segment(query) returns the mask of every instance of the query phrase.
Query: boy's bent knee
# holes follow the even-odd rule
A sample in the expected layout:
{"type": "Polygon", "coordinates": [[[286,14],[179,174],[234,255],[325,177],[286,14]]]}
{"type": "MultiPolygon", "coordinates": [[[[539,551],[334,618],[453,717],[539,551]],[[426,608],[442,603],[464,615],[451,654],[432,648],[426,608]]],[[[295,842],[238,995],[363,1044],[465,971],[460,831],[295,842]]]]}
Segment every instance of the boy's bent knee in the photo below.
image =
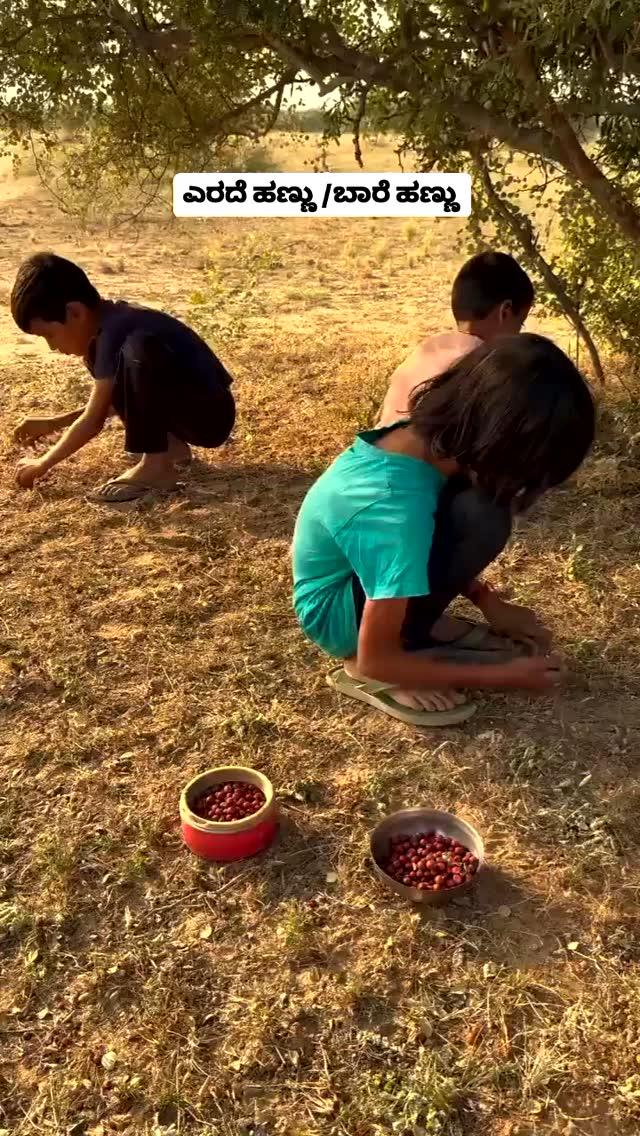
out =
{"type": "Polygon", "coordinates": [[[459,493],[452,500],[450,505],[452,525],[459,537],[465,534],[472,535],[474,543],[479,543],[495,556],[504,548],[510,537],[512,529],[512,515],[509,507],[497,503],[479,488],[471,487],[459,493]]]}

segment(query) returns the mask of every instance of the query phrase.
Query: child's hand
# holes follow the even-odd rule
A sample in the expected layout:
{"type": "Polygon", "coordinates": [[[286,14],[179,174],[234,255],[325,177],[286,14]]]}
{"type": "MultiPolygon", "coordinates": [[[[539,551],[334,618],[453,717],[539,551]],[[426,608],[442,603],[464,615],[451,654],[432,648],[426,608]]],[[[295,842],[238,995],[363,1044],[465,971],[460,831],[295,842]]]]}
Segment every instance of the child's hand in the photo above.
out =
{"type": "Polygon", "coordinates": [[[40,461],[27,458],[23,458],[18,464],[16,474],[16,479],[20,487],[26,489],[32,488],[36,480],[44,475],[46,470],[40,461]]]}
{"type": "Polygon", "coordinates": [[[46,436],[51,430],[51,425],[48,418],[38,417],[27,417],[15,428],[13,436],[14,440],[19,443],[27,443],[35,441],[42,437],[46,436]]]}
{"type": "Polygon", "coordinates": [[[544,626],[535,612],[528,608],[507,602],[492,592],[482,602],[481,609],[491,628],[496,633],[533,644],[541,652],[549,651],[551,644],[551,635],[548,629],[544,626]]]}
{"type": "Polygon", "coordinates": [[[502,678],[500,686],[504,688],[522,689],[541,692],[545,692],[551,690],[562,682],[564,677],[564,670],[558,656],[549,655],[515,659],[501,666],[502,678]]]}

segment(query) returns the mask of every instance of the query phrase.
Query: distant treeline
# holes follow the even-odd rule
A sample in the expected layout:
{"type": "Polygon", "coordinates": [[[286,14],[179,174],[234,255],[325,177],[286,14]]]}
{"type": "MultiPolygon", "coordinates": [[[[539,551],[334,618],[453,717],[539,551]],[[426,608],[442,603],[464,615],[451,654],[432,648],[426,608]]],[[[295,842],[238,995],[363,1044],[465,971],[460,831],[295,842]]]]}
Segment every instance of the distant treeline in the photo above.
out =
{"type": "MultiPolygon", "coordinates": [[[[325,126],[325,118],[322,108],[316,107],[302,110],[289,109],[282,114],[279,121],[279,128],[304,133],[314,133],[323,134],[325,126]]],[[[595,118],[581,124],[586,142],[593,142],[599,138],[599,125],[595,118]]],[[[373,124],[365,119],[362,124],[361,131],[364,136],[368,133],[382,134],[386,133],[385,129],[378,123],[373,124]]]]}
{"type": "MultiPolygon", "coordinates": [[[[325,116],[323,110],[319,107],[300,110],[290,109],[282,113],[278,124],[280,129],[290,130],[303,133],[316,134],[323,134],[325,127],[325,116]]],[[[362,133],[365,134],[372,130],[377,134],[384,133],[378,125],[373,126],[364,119],[362,126],[362,133]]]]}

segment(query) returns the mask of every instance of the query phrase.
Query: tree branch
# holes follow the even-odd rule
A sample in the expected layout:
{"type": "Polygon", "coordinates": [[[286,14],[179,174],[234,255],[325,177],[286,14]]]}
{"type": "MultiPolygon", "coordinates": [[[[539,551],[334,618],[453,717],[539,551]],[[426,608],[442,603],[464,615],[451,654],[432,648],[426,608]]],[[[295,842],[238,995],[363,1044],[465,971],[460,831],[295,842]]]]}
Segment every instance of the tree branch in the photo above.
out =
{"type": "MultiPolygon", "coordinates": [[[[320,85],[321,97],[347,82],[365,79],[369,87],[376,83],[398,94],[408,93],[422,98],[424,93],[422,82],[412,81],[390,60],[379,60],[346,47],[336,31],[332,29],[330,37],[334,55],[323,58],[302,43],[288,43],[271,34],[253,30],[233,39],[238,43],[269,46],[293,67],[305,72],[320,85]]],[[[508,118],[492,114],[479,103],[452,95],[445,98],[440,105],[463,124],[521,151],[534,154],[553,162],[562,162],[562,154],[552,133],[541,128],[528,128],[515,126],[508,118]]],[[[311,31],[310,38],[318,40],[321,29],[316,25],[311,31]]],[[[326,33],[326,24],[322,29],[326,33]]]]}
{"type": "Polygon", "coordinates": [[[554,137],[561,154],[561,163],[587,190],[591,195],[617,223],[623,231],[637,243],[640,239],[640,213],[618,188],[602,171],[583,148],[567,116],[552,97],[538,74],[534,57],[525,40],[519,37],[513,21],[505,20],[500,26],[500,32],[503,42],[511,49],[525,88],[538,108],[541,117],[554,137]]]}
{"type": "Polygon", "coordinates": [[[0,43],[0,47],[3,53],[14,51],[23,40],[33,33],[51,26],[72,25],[78,25],[84,18],[76,14],[68,14],[62,13],[58,15],[48,16],[37,22],[33,22],[21,30],[19,34],[12,39],[8,40],[4,40],[0,43]]]}
{"type": "Polygon", "coordinates": [[[117,0],[101,0],[105,9],[123,29],[133,44],[147,56],[155,70],[159,73],[176,100],[189,126],[193,129],[194,125],[189,106],[182,97],[167,69],[166,60],[169,56],[167,52],[167,44],[171,47],[172,54],[176,48],[176,35],[180,36],[184,34],[188,36],[187,47],[191,40],[191,32],[183,33],[178,29],[173,29],[169,32],[161,31],[150,32],[139,26],[117,0]],[[171,40],[161,40],[157,39],[166,35],[172,36],[171,40]]]}
{"type": "Polygon", "coordinates": [[[596,39],[600,48],[602,58],[610,70],[623,75],[640,75],[640,59],[633,53],[618,54],[615,50],[602,30],[596,31],[596,39]]]}
{"type": "Polygon", "coordinates": [[[604,385],[605,377],[598,351],[577,305],[570,296],[562,279],[555,273],[538,248],[531,223],[528,218],[515,209],[499,195],[493,184],[488,166],[479,150],[475,149],[473,153],[473,160],[484,187],[487,198],[496,214],[504,220],[518,240],[530,260],[535,266],[551,292],[555,295],[568,318],[585,344],[591,360],[595,375],[600,383],[604,385]]]}
{"type": "Polygon", "coordinates": [[[118,0],[102,0],[104,7],[115,23],[125,31],[133,43],[157,65],[160,59],[167,61],[183,56],[193,43],[193,32],[189,29],[174,27],[167,27],[150,30],[140,26],[118,0]]]}
{"type": "Polygon", "coordinates": [[[640,118],[640,102],[599,102],[587,103],[574,100],[575,101],[560,102],[556,104],[562,112],[570,116],[579,115],[585,117],[620,117],[633,119],[640,118]]]}
{"type": "Polygon", "coordinates": [[[360,93],[358,105],[353,124],[354,155],[358,166],[362,169],[364,164],[362,157],[360,138],[361,125],[366,112],[367,99],[369,91],[368,87],[364,87],[360,93]]]}
{"type": "Polygon", "coordinates": [[[259,106],[274,95],[277,95],[274,107],[274,113],[271,117],[268,130],[272,129],[279,114],[284,93],[286,86],[294,82],[297,72],[292,68],[287,71],[270,87],[261,91],[256,95],[242,104],[232,108],[217,118],[215,123],[216,127],[227,124],[240,117],[249,111],[259,106]]]}
{"type": "Polygon", "coordinates": [[[459,98],[454,95],[444,99],[441,105],[463,124],[476,130],[487,137],[491,137],[517,150],[537,155],[552,162],[564,164],[562,152],[551,132],[542,128],[529,128],[515,125],[505,117],[498,116],[487,110],[479,103],[459,98]]]}

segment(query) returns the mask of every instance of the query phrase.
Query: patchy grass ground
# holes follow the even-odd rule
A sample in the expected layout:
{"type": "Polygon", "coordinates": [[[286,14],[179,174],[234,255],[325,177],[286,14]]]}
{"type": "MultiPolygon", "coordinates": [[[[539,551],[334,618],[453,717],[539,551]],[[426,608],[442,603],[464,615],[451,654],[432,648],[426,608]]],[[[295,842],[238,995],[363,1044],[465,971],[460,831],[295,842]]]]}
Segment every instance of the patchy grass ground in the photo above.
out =
{"type": "MultiPolygon", "coordinates": [[[[374,1136],[393,1132],[424,1136],[630,1136],[640,1129],[640,855],[638,749],[640,724],[639,411],[614,388],[605,411],[599,450],[574,486],[553,496],[517,536],[495,573],[548,616],[573,667],[572,682],[557,700],[490,697],[466,728],[422,735],[336,698],[324,684],[325,661],[299,635],[290,608],[288,544],[299,500],[315,474],[371,416],[389,372],[416,338],[449,325],[447,293],[460,258],[458,221],[146,222],[134,238],[98,228],[78,234],[32,180],[4,174],[0,230],[2,409],[0,688],[2,719],[0,745],[0,1131],[101,1136],[179,1132],[185,1136],[374,1136]],[[30,494],[14,490],[11,425],[30,408],[49,410],[80,401],[87,381],[76,362],[55,358],[14,330],[5,307],[11,280],[22,257],[50,246],[84,263],[104,292],[164,306],[200,321],[236,375],[240,418],[232,446],[193,476],[182,499],[148,509],[111,512],[85,504],[82,491],[122,464],[122,435],[115,427],[30,494]],[[434,913],[411,910],[380,890],[366,861],[367,833],[381,812],[421,800],[472,818],[486,836],[491,867],[473,899],[434,913]],[[275,781],[282,805],[282,835],[276,847],[259,860],[226,869],[198,864],[180,845],[177,811],[178,792],[195,771],[229,760],[256,764],[275,781]]],[[[572,342],[562,323],[531,320],[566,347],[572,342]]],[[[377,149],[372,165],[393,160],[377,149]]]]}

